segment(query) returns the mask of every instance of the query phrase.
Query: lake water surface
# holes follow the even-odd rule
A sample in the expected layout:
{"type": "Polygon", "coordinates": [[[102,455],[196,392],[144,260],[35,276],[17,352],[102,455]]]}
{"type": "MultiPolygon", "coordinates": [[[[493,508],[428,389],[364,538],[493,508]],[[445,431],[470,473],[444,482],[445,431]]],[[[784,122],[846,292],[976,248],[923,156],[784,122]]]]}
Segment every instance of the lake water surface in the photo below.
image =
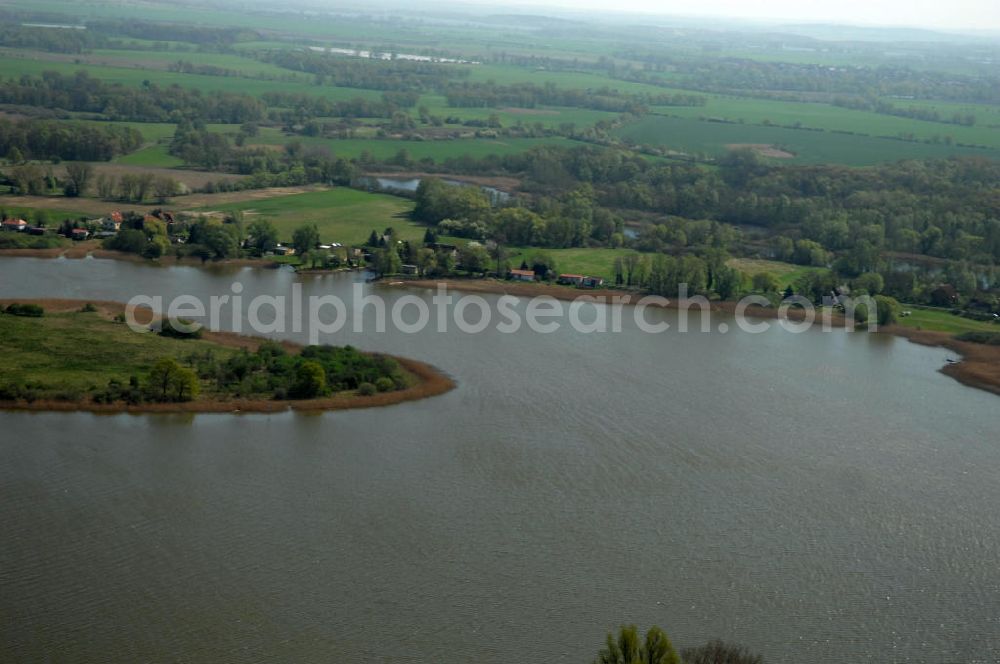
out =
{"type": "MultiPolygon", "coordinates": [[[[336,341],[431,361],[455,377],[459,388],[438,398],[375,410],[307,414],[160,416],[0,413],[0,661],[423,662],[591,662],[607,630],[623,623],[660,624],[680,647],[718,637],[743,643],[773,663],[914,662],[997,662],[1000,651],[1000,400],[937,373],[949,353],[878,334],[809,332],[642,334],[627,319],[621,334],[584,335],[564,327],[554,334],[344,333],[336,341]]],[[[284,270],[165,268],[109,261],[4,258],[0,260],[0,297],[62,297],[125,300],[136,294],[225,294],[237,278],[247,293],[286,294],[297,280],[307,293],[346,294],[361,275],[299,276],[284,270]]],[[[431,292],[381,290],[387,299],[431,292]]],[[[669,322],[675,312],[650,313],[669,322]]]]}

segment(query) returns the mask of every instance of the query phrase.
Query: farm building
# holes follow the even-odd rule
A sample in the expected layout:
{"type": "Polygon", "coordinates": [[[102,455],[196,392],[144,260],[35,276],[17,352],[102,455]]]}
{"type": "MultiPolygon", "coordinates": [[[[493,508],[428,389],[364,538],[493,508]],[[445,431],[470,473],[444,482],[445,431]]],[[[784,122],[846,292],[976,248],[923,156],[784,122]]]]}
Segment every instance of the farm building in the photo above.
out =
{"type": "Polygon", "coordinates": [[[570,285],[581,286],[586,278],[584,275],[574,274],[560,274],[557,281],[561,284],[566,285],[570,285]]]}
{"type": "Polygon", "coordinates": [[[119,231],[123,222],[123,214],[119,211],[114,211],[106,217],[101,220],[101,226],[104,231],[115,232],[119,231]]]}
{"type": "Polygon", "coordinates": [[[28,226],[27,222],[21,219],[7,219],[2,222],[2,227],[4,231],[23,232],[28,226]]]}
{"type": "Polygon", "coordinates": [[[516,281],[533,282],[535,279],[535,273],[531,270],[512,269],[509,274],[511,279],[516,281]]]}

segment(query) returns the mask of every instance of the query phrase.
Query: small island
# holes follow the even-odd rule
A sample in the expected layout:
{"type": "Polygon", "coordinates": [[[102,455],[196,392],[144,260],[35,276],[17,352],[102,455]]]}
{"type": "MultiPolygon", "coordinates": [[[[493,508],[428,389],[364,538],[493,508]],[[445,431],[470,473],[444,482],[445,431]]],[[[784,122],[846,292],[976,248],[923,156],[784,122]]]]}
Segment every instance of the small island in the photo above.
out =
{"type": "Polygon", "coordinates": [[[124,321],[124,305],[119,303],[52,300],[0,300],[0,409],[112,412],[272,412],[287,410],[327,410],[383,406],[442,394],[454,387],[454,382],[432,366],[406,358],[361,351],[350,346],[307,346],[203,329],[189,334],[149,315],[150,333],[135,333],[124,321]]]}

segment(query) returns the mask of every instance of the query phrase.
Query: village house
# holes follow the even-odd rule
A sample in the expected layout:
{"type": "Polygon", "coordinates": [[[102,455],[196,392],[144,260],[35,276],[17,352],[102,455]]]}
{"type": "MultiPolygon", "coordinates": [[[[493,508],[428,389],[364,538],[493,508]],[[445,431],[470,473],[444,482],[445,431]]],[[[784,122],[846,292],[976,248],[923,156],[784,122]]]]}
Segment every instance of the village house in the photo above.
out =
{"type": "Polygon", "coordinates": [[[21,219],[7,219],[2,222],[2,227],[4,231],[23,232],[28,226],[27,222],[21,219]]]}
{"type": "Polygon", "coordinates": [[[557,283],[565,285],[570,285],[581,286],[586,278],[584,275],[576,274],[560,274],[557,279],[557,283]]]}
{"type": "Polygon", "coordinates": [[[509,274],[511,279],[516,281],[531,282],[535,281],[535,273],[531,270],[511,269],[509,274]]]}
{"type": "Polygon", "coordinates": [[[560,274],[556,282],[565,285],[572,285],[581,288],[591,289],[600,287],[604,285],[604,279],[599,277],[594,277],[576,274],[560,274]]]}
{"type": "Polygon", "coordinates": [[[81,228],[75,228],[71,230],[71,239],[75,241],[79,241],[86,240],[90,234],[88,230],[81,228]]]}
{"type": "Polygon", "coordinates": [[[285,246],[285,245],[278,244],[273,251],[274,255],[281,256],[287,256],[294,255],[295,251],[294,247],[285,246]]]}
{"type": "Polygon", "coordinates": [[[407,264],[402,264],[401,267],[401,274],[406,275],[417,275],[419,271],[417,265],[407,264]]]}
{"type": "Polygon", "coordinates": [[[435,242],[427,246],[437,252],[444,252],[450,254],[453,258],[457,258],[458,254],[457,246],[452,244],[440,243],[435,242]]]}
{"type": "Polygon", "coordinates": [[[123,214],[119,211],[115,211],[101,220],[101,226],[104,231],[115,232],[119,231],[123,222],[123,214]]]}

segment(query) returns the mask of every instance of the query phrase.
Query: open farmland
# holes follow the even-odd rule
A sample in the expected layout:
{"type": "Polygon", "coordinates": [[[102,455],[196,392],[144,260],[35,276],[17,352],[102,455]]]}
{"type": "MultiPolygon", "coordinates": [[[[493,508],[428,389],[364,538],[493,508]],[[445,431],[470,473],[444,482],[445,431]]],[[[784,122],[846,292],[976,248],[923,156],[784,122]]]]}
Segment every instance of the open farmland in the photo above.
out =
{"type": "Polygon", "coordinates": [[[1000,150],[1000,131],[990,125],[991,117],[994,124],[1000,120],[997,110],[982,106],[945,105],[940,103],[914,104],[908,101],[896,103],[903,108],[916,107],[935,110],[950,118],[953,113],[977,115],[977,123],[974,127],[881,114],[870,111],[848,109],[828,104],[756,99],[736,96],[709,95],[705,107],[656,107],[654,111],[664,115],[695,119],[709,118],[752,125],[771,124],[785,127],[800,126],[806,129],[818,129],[867,135],[873,137],[887,137],[912,136],[919,140],[942,140],[947,136],[956,144],[982,146],[1000,150]]]}
{"type": "Polygon", "coordinates": [[[931,144],[822,131],[703,121],[697,119],[651,115],[624,126],[617,131],[618,135],[633,142],[659,146],[682,152],[721,156],[733,145],[771,145],[795,155],[791,162],[815,164],[832,163],[861,166],[907,159],[943,157],[954,155],[1000,157],[1000,150],[987,150],[950,146],[943,143],[931,144]]]}
{"type": "Polygon", "coordinates": [[[274,224],[282,241],[289,242],[295,229],[305,224],[316,224],[322,242],[337,242],[347,245],[362,245],[373,230],[380,232],[389,227],[394,228],[400,239],[418,242],[422,240],[426,227],[411,221],[409,215],[413,207],[411,202],[402,198],[381,194],[375,194],[339,187],[333,189],[202,207],[201,212],[243,212],[245,221],[250,224],[255,218],[266,218],[274,224]]]}
{"type": "Polygon", "coordinates": [[[326,148],[337,157],[358,158],[365,152],[377,159],[388,159],[393,157],[401,150],[407,151],[411,159],[418,160],[427,158],[437,162],[448,159],[466,156],[478,158],[494,155],[514,154],[542,145],[553,145],[572,146],[576,142],[563,138],[467,138],[419,141],[399,139],[332,139],[317,137],[288,136],[277,130],[267,129],[261,131],[260,136],[254,138],[253,144],[279,146],[294,140],[300,141],[305,146],[326,148]]]}

